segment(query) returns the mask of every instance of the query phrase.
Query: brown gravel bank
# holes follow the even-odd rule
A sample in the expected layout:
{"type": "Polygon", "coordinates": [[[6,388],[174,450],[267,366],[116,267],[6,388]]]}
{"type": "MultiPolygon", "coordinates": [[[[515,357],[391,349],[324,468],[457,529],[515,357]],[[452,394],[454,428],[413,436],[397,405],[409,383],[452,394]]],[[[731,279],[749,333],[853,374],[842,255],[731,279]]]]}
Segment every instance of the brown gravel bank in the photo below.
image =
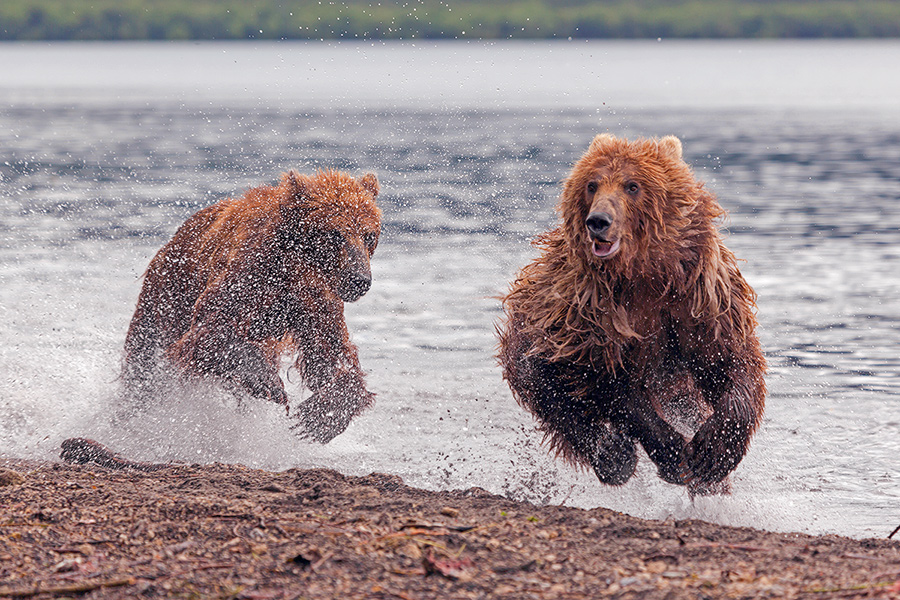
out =
{"type": "Polygon", "coordinates": [[[151,472],[6,460],[0,467],[0,598],[233,598],[237,599],[352,598],[416,599],[437,598],[811,598],[900,598],[900,541],[769,533],[748,528],[725,527],[698,521],[647,521],[600,508],[591,510],[520,503],[476,489],[435,493],[405,486],[398,477],[380,474],[352,478],[326,469],[267,472],[236,465],[170,466],[151,472]]]}

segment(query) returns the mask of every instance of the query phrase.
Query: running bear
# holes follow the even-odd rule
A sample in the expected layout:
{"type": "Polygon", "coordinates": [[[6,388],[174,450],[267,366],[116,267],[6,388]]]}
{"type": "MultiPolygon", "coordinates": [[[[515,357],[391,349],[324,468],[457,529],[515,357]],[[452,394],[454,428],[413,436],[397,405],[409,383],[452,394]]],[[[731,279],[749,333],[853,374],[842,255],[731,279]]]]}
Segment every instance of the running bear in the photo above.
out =
{"type": "Polygon", "coordinates": [[[240,198],[223,200],[192,215],[150,262],[126,339],[123,375],[126,396],[143,403],[152,398],[161,376],[213,377],[249,395],[287,406],[288,400],[279,373],[280,356],[289,352],[296,355],[295,365],[312,395],[299,406],[295,417],[304,436],[326,443],[346,429],[351,419],[373,403],[375,397],[366,388],[355,345],[351,343],[343,313],[344,302],[355,302],[369,290],[371,282],[370,258],[378,245],[382,216],[376,204],[380,183],[371,172],[358,179],[329,169],[308,177],[292,171],[282,175],[279,185],[253,188],[240,198]]]}
{"type": "Polygon", "coordinates": [[[687,486],[690,494],[730,493],[729,475],[744,457],[764,411],[766,363],[756,334],[755,293],[739,272],[734,255],[724,246],[717,224],[725,214],[714,195],[699,183],[682,157],[682,144],[677,137],[631,141],[604,134],[597,136],[566,179],[558,206],[560,225],[534,240],[541,256],[521,270],[503,301],[505,319],[498,325],[500,365],[517,401],[534,414],[554,451],[572,463],[592,468],[602,483],[623,485],[635,472],[639,442],[666,482],[687,486]]]}

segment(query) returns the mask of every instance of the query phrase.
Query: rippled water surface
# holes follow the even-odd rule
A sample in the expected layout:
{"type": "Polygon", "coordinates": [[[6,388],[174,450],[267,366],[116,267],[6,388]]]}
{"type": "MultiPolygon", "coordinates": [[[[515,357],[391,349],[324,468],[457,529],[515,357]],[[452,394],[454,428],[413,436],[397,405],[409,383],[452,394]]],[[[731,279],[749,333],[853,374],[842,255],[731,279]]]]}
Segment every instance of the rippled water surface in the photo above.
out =
{"type": "Polygon", "coordinates": [[[349,44],[0,45],[0,408],[0,457],[54,458],[61,439],[78,434],[96,437],[139,459],[201,462],[224,461],[271,469],[324,466],[355,474],[379,471],[399,474],[410,484],[433,488],[481,487],[528,501],[607,507],[646,517],[689,517],[765,528],[883,537],[900,523],[900,108],[900,43],[560,42],[528,44],[349,44]],[[736,473],[734,497],[689,500],[682,489],[659,482],[644,459],[637,478],[622,488],[609,488],[549,457],[530,417],[515,404],[493,359],[499,295],[518,268],[533,256],[528,239],[552,225],[559,182],[596,133],[606,131],[631,137],[678,134],[688,160],[730,213],[728,244],[743,261],[742,271],[759,294],[760,333],[770,364],[768,409],[762,429],[736,473]],[[374,260],[374,288],[346,313],[378,404],[327,447],[295,439],[281,410],[259,403],[240,406],[212,390],[184,394],[117,429],[110,427],[120,349],[147,262],[184,219],[203,206],[275,178],[290,167],[309,172],[325,166],[380,175],[385,230],[374,260]]]}

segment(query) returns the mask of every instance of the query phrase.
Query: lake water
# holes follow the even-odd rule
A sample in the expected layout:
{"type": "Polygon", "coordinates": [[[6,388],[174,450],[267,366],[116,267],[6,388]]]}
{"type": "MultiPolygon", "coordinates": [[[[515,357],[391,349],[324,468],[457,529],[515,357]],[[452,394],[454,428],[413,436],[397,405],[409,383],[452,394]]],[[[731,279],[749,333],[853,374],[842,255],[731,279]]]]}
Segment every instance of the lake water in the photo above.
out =
{"type": "Polygon", "coordinates": [[[0,44],[0,457],[54,459],[62,438],[87,434],[137,459],[239,463],[258,468],[331,467],[352,475],[378,471],[399,474],[409,484],[440,490],[477,486],[518,499],[613,509],[649,518],[692,518],[775,530],[883,537],[900,523],[900,113],[900,42],[647,42],[55,44],[0,44]],[[689,500],[684,489],[659,482],[645,458],[631,483],[612,489],[548,456],[530,416],[516,405],[493,359],[500,295],[517,269],[533,256],[528,239],[551,226],[560,180],[598,132],[631,136],[680,135],[689,161],[730,213],[728,245],[743,259],[742,271],[759,294],[760,335],[770,364],[768,408],[762,428],[736,474],[733,497],[689,500]],[[187,216],[204,206],[275,178],[290,167],[307,173],[324,166],[379,174],[386,227],[373,263],[374,283],[370,293],[346,311],[377,404],[327,447],[296,440],[279,408],[258,403],[241,406],[213,390],[183,394],[116,429],[109,425],[122,342],[148,260],[187,216]]]}

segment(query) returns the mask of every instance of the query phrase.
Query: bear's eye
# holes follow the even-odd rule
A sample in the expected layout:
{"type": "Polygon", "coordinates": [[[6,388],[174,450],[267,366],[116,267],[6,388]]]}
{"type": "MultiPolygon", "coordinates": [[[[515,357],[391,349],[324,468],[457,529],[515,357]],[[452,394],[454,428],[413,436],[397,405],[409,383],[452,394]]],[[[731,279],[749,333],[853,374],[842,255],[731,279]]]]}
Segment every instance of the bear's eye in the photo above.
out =
{"type": "Polygon", "coordinates": [[[587,183],[587,192],[592,195],[596,193],[598,189],[598,185],[597,182],[592,182],[587,183]]]}
{"type": "Polygon", "coordinates": [[[366,233],[363,237],[363,241],[365,246],[370,254],[374,251],[377,245],[379,237],[377,233],[366,233]]]}
{"type": "Polygon", "coordinates": [[[640,191],[640,187],[638,183],[631,181],[626,183],[624,187],[626,192],[631,195],[636,195],[640,191]]]}

